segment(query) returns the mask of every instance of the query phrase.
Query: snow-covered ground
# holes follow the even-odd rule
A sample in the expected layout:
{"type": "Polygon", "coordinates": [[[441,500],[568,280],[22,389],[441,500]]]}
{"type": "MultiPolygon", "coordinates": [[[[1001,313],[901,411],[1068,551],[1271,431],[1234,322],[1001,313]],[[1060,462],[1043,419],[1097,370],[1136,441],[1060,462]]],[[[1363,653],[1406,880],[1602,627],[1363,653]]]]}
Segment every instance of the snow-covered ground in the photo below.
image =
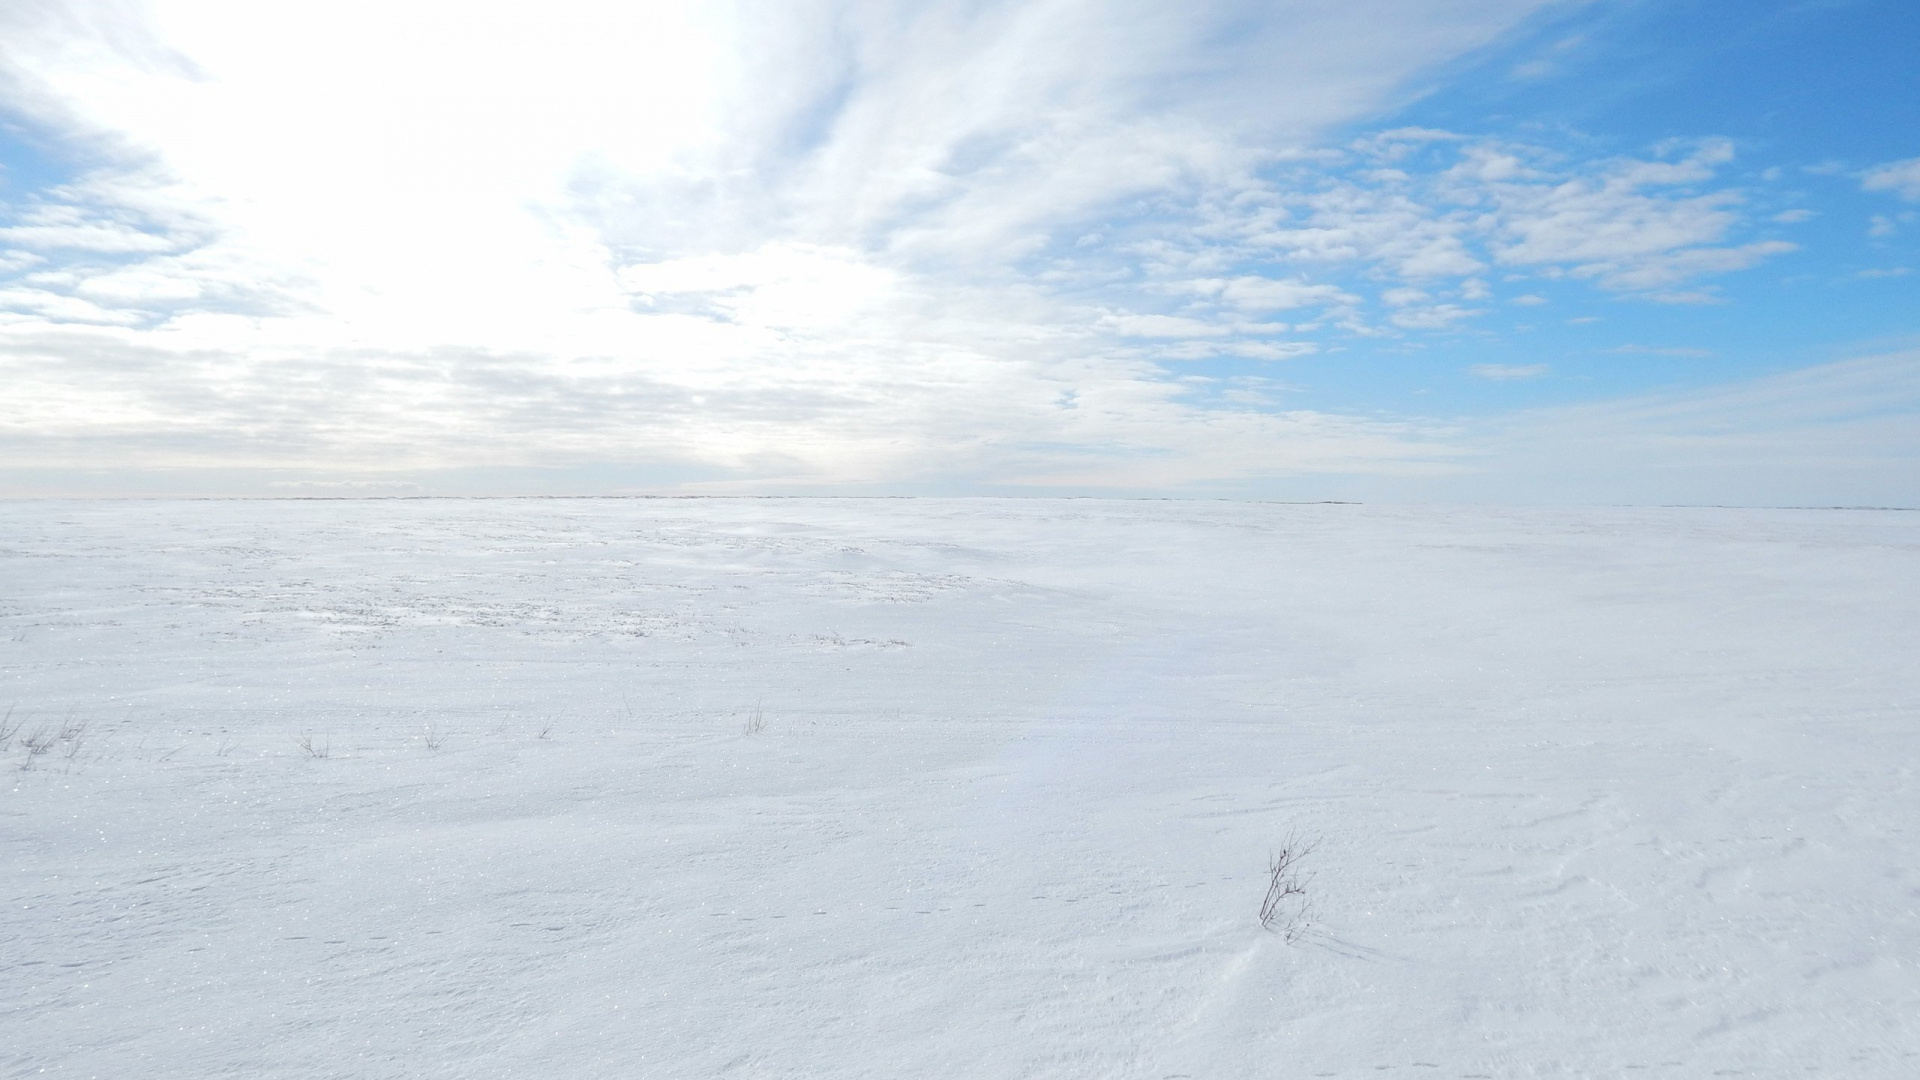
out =
{"type": "Polygon", "coordinates": [[[0,707],[19,728],[0,755],[0,1074],[93,1077],[1447,1077],[1920,1077],[1920,513],[1709,509],[1506,511],[1188,502],[739,500],[0,503],[0,707]],[[1290,835],[1319,840],[1297,939],[1258,926],[1269,853],[1290,835]]]}

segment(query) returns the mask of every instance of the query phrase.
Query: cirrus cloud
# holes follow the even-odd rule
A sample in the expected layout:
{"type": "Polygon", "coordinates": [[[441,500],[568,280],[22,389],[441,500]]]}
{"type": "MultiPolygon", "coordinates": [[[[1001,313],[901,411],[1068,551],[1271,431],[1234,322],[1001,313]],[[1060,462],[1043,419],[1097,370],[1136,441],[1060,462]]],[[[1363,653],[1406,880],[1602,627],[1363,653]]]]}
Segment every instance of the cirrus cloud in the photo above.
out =
{"type": "Polygon", "coordinates": [[[1422,75],[1486,45],[1551,5],[1545,0],[1149,3],[1145,0],[805,0],[769,7],[710,0],[501,5],[24,0],[0,9],[0,106],[82,165],[74,177],[11,194],[0,212],[0,447],[12,460],[84,467],[433,467],[615,461],[666,463],[705,483],[845,485],[1102,477],[1101,484],[1210,483],[1300,471],[1451,469],[1448,426],[1311,412],[1278,382],[1211,393],[1248,367],[1333,355],[1359,341],[1451,341],[1547,281],[1650,301],[1713,297],[1711,280],[1792,251],[1790,243],[1750,234],[1743,193],[1720,181],[1734,150],[1719,141],[1604,160],[1426,127],[1351,136],[1351,126],[1390,110],[1422,75]]]}
{"type": "Polygon", "coordinates": [[[1890,192],[1907,201],[1920,203],[1920,157],[1885,164],[1868,170],[1862,177],[1862,188],[1868,191],[1885,191],[1890,192]]]}

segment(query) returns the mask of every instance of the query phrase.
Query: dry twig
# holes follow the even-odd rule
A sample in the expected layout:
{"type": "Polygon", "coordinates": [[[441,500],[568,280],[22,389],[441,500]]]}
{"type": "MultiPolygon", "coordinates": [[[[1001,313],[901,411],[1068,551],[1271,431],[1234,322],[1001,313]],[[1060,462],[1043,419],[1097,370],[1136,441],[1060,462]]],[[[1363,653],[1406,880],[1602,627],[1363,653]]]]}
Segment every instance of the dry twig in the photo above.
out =
{"type": "Polygon", "coordinates": [[[1259,912],[1260,926],[1267,930],[1282,933],[1288,941],[1295,940],[1303,928],[1307,913],[1306,886],[1311,880],[1311,874],[1304,878],[1299,874],[1298,863],[1315,849],[1318,841],[1303,841],[1296,835],[1289,835],[1277,852],[1269,856],[1269,886],[1259,912]]]}

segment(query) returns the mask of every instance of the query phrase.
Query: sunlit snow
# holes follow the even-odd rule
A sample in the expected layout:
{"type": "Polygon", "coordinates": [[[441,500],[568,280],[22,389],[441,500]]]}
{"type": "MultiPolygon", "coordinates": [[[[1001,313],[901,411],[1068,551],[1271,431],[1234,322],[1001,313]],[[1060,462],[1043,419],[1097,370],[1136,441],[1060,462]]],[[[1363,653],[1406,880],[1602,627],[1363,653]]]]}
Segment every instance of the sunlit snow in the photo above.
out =
{"type": "Polygon", "coordinates": [[[545,500],[11,503],[0,517],[0,710],[10,709],[0,789],[0,1074],[80,1077],[1445,1077],[1919,1076],[1919,727],[1920,513],[1684,509],[1516,511],[1117,500],[545,500]],[[1317,840],[1295,938],[1259,927],[1269,854],[1290,836],[1317,840]]]}

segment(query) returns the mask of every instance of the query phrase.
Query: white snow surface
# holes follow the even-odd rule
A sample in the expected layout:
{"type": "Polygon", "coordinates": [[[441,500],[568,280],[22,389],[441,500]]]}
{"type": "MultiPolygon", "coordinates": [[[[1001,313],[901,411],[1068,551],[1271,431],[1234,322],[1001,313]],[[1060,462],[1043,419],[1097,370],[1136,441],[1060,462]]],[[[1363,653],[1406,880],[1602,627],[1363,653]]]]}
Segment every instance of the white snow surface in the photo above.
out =
{"type": "Polygon", "coordinates": [[[1503,510],[1090,500],[488,500],[0,503],[0,705],[18,726],[0,759],[0,1075],[97,1077],[1140,1077],[1920,1077],[1920,724],[1920,512],[1714,509],[1503,510]],[[1269,854],[1290,835],[1318,841],[1295,938],[1258,926],[1269,854]]]}

